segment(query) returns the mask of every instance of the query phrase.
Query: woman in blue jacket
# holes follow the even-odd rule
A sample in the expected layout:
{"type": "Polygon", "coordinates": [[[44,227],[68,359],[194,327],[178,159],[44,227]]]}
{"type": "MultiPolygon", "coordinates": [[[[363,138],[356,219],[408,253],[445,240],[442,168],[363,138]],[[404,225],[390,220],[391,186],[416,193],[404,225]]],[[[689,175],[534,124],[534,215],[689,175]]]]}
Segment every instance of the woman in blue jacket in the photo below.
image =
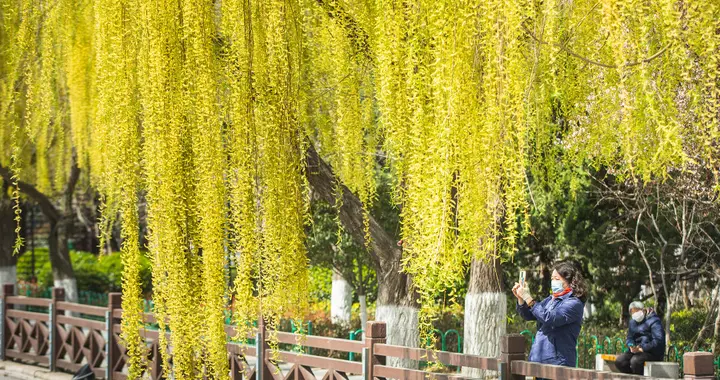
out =
{"type": "Polygon", "coordinates": [[[552,276],[551,288],[554,294],[537,303],[529,293],[527,286],[516,283],[513,288],[513,292],[518,301],[516,308],[518,313],[526,320],[537,320],[537,333],[530,352],[529,361],[548,364],[576,367],[576,346],[582,323],[586,290],[583,277],[580,271],[571,264],[566,262],[561,262],[555,266],[552,276]]]}

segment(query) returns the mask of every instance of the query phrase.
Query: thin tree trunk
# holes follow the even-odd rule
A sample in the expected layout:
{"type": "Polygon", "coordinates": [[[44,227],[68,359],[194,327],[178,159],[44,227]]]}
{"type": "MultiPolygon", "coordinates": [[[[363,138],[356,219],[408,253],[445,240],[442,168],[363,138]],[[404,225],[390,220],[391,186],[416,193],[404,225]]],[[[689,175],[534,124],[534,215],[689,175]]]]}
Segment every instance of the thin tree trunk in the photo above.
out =
{"type": "Polygon", "coordinates": [[[352,286],[342,275],[342,273],[335,268],[333,268],[332,277],[331,300],[331,322],[345,325],[349,325],[351,317],[352,301],[352,286]]]}
{"type": "MultiPolygon", "coordinates": [[[[503,292],[503,284],[502,273],[498,260],[486,261],[473,259],[471,264],[468,291],[465,298],[464,329],[463,335],[464,353],[486,357],[499,357],[499,350],[500,340],[506,331],[507,296],[503,292]]],[[[491,372],[468,368],[463,368],[463,374],[472,377],[478,377],[493,376],[491,372]]]]}
{"type": "MultiPolygon", "coordinates": [[[[358,267],[358,276],[357,293],[360,306],[360,314],[361,328],[363,332],[367,323],[367,304],[366,300],[365,279],[363,273],[363,265],[361,261],[357,259],[358,267]]],[[[364,332],[363,336],[364,339],[364,332]]]]}
{"type": "Polygon", "coordinates": [[[717,310],[717,314],[715,320],[713,334],[712,346],[712,350],[713,354],[718,355],[717,346],[718,335],[720,335],[720,303],[717,303],[716,310],[717,310]]]}
{"type": "Polygon", "coordinates": [[[670,336],[671,317],[673,306],[672,308],[671,292],[667,285],[667,281],[665,271],[664,256],[665,246],[661,250],[660,258],[661,270],[660,274],[663,287],[663,291],[665,296],[666,305],[665,316],[664,315],[665,323],[666,347],[669,347],[671,343],[670,336]]]}
{"type": "Polygon", "coordinates": [[[358,296],[360,307],[360,315],[361,325],[364,332],[364,330],[368,320],[367,313],[367,308],[366,295],[364,294],[359,294],[358,296]]]}
{"type": "Polygon", "coordinates": [[[550,294],[551,290],[551,265],[552,259],[548,250],[541,248],[540,260],[541,272],[541,294],[544,295],[550,294]]]}
{"type": "Polygon", "coordinates": [[[652,268],[651,267],[646,257],[644,249],[639,249],[640,253],[648,271],[648,275],[652,293],[657,302],[657,300],[658,296],[653,278],[654,277],[652,268]]]}
{"type": "MultiPolygon", "coordinates": [[[[709,327],[709,321],[713,314],[720,312],[720,308],[718,304],[720,300],[719,298],[720,290],[720,281],[718,281],[715,287],[710,296],[711,301],[708,309],[708,313],[706,317],[702,327],[692,347],[692,351],[697,351],[700,344],[704,339],[705,334],[709,327]]],[[[717,339],[718,327],[718,321],[716,317],[714,325],[713,344],[713,353],[715,350],[715,340],[717,339]]]]}
{"type": "Polygon", "coordinates": [[[14,220],[14,202],[11,198],[7,196],[7,186],[0,186],[0,191],[4,191],[0,196],[0,285],[9,284],[16,284],[17,280],[17,256],[13,255],[13,250],[16,237],[15,230],[16,224],[14,220]]]}

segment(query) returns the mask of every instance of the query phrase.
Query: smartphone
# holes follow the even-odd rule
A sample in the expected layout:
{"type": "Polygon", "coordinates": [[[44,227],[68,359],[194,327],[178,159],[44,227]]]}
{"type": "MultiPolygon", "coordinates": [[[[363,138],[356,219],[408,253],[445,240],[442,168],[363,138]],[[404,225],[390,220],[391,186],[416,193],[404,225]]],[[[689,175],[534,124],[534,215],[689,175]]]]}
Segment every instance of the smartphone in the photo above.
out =
{"type": "Polygon", "coordinates": [[[519,284],[520,282],[521,287],[524,287],[525,286],[526,272],[527,271],[520,271],[519,280],[519,284]]]}

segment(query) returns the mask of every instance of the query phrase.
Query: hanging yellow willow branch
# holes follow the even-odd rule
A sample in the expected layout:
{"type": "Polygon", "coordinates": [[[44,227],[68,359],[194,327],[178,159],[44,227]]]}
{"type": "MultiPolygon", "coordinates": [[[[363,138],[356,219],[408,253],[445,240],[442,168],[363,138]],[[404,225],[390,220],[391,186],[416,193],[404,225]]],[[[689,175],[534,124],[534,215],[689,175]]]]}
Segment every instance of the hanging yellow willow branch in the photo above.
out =
{"type": "Polygon", "coordinates": [[[171,330],[171,340],[167,342],[164,334],[160,334],[160,344],[165,368],[171,368],[176,378],[186,379],[197,377],[200,370],[202,318],[197,307],[201,302],[200,266],[195,230],[196,215],[193,178],[187,173],[193,173],[192,130],[185,121],[184,108],[183,87],[182,31],[180,21],[181,9],[176,1],[159,1],[155,2],[141,2],[140,20],[143,30],[139,54],[139,74],[142,99],[143,129],[143,155],[148,207],[149,250],[153,261],[153,276],[155,311],[161,332],[168,326],[171,330]],[[168,343],[173,346],[173,366],[169,367],[168,343]]]}
{"type": "Polygon", "coordinates": [[[442,1],[395,2],[382,0],[377,3],[378,15],[378,72],[381,119],[387,145],[398,180],[397,192],[403,205],[402,233],[405,244],[404,269],[412,275],[421,298],[421,332],[429,333],[434,313],[433,303],[437,295],[462,280],[462,269],[473,257],[486,258],[505,252],[512,255],[516,233],[516,214],[525,209],[525,147],[528,131],[525,102],[527,65],[523,59],[522,25],[527,5],[521,1],[476,4],[472,2],[442,1]],[[505,240],[497,243],[502,222],[505,240]]]}
{"type": "Polygon", "coordinates": [[[231,92],[230,122],[232,127],[232,142],[230,175],[234,241],[237,251],[238,275],[235,288],[235,311],[240,337],[244,338],[251,320],[260,315],[272,326],[277,325],[280,317],[288,313],[295,316],[307,308],[307,259],[305,253],[303,227],[307,212],[305,191],[303,135],[298,122],[298,97],[300,32],[292,20],[299,18],[298,3],[287,0],[267,1],[229,1],[224,4],[226,17],[223,21],[223,30],[232,38],[228,56],[231,92]]]}
{"type": "Polygon", "coordinates": [[[401,185],[405,177],[407,166],[405,155],[410,148],[409,134],[410,112],[407,102],[409,98],[406,69],[405,63],[408,58],[408,50],[403,40],[407,22],[404,15],[404,6],[402,2],[387,0],[376,0],[377,18],[375,28],[375,39],[376,53],[377,96],[380,118],[379,123],[385,148],[392,160],[391,167],[395,183],[393,187],[394,201],[401,203],[403,189],[401,185]]]}
{"type": "Polygon", "coordinates": [[[257,276],[257,253],[259,249],[261,228],[258,204],[258,187],[257,146],[255,126],[253,115],[254,106],[252,100],[254,96],[252,72],[253,62],[253,31],[252,20],[253,8],[249,6],[245,0],[231,0],[222,2],[222,31],[231,41],[223,57],[229,90],[225,102],[229,105],[227,113],[227,122],[231,127],[228,135],[230,159],[227,175],[229,183],[231,246],[236,255],[235,265],[237,269],[233,292],[237,295],[234,305],[234,320],[237,324],[237,335],[241,341],[246,341],[252,327],[251,323],[257,316],[259,308],[257,299],[252,296],[254,289],[253,281],[257,276]]]}
{"type": "Polygon", "coordinates": [[[62,4],[64,13],[73,21],[65,23],[64,42],[68,51],[65,55],[64,67],[67,80],[71,135],[71,141],[78,158],[78,167],[89,171],[91,122],[92,102],[91,90],[94,73],[93,65],[95,56],[93,49],[94,28],[94,10],[91,1],[75,5],[73,1],[65,0],[62,4]]]}
{"type": "Polygon", "coordinates": [[[37,27],[36,10],[30,1],[21,3],[10,0],[2,0],[0,4],[0,136],[0,152],[4,152],[0,157],[0,165],[9,166],[13,174],[13,179],[11,197],[14,201],[15,229],[16,238],[13,250],[14,255],[19,254],[23,244],[23,240],[20,235],[21,229],[21,214],[18,184],[21,161],[22,142],[21,121],[22,117],[15,112],[15,107],[18,97],[16,86],[22,79],[24,57],[27,52],[34,49],[34,31],[37,27]]]}
{"type": "MultiPolygon", "coordinates": [[[[321,154],[325,156],[344,185],[358,196],[365,210],[366,245],[370,244],[368,210],[372,205],[376,194],[375,161],[378,139],[374,116],[374,98],[368,37],[348,13],[349,3],[335,1],[321,2],[306,0],[303,24],[305,38],[309,43],[305,45],[302,98],[306,105],[301,110],[301,121],[308,135],[312,137],[321,154]]],[[[363,2],[353,3],[356,12],[370,13],[363,2]]],[[[342,196],[337,188],[335,208],[340,209],[342,196]]]]}
{"type": "Polygon", "coordinates": [[[123,277],[122,288],[123,292],[122,305],[123,313],[121,337],[128,352],[129,360],[129,378],[139,378],[143,372],[147,353],[141,331],[143,327],[143,313],[140,277],[140,261],[138,201],[139,183],[140,133],[137,116],[140,107],[137,103],[136,60],[138,41],[133,33],[126,32],[138,27],[128,16],[139,11],[138,3],[129,0],[117,1],[98,0],[94,5],[94,16],[88,16],[83,8],[76,9],[67,1],[70,12],[78,12],[79,19],[69,61],[71,108],[76,116],[72,120],[74,133],[79,133],[72,140],[87,144],[87,105],[89,86],[84,77],[92,75],[91,65],[84,61],[90,49],[89,43],[90,37],[82,34],[92,29],[83,23],[94,19],[95,66],[96,70],[93,84],[99,91],[95,100],[95,109],[93,121],[93,136],[107,144],[90,146],[92,154],[102,156],[101,166],[95,169],[93,177],[97,187],[103,196],[105,207],[103,217],[112,226],[115,214],[119,212],[121,223],[123,277]]]}
{"type": "Polygon", "coordinates": [[[38,190],[44,193],[49,193],[53,190],[50,183],[51,174],[49,165],[52,133],[54,128],[51,126],[54,121],[58,108],[55,102],[55,88],[57,61],[56,52],[54,48],[58,32],[59,6],[52,6],[39,17],[39,38],[37,47],[31,51],[27,51],[29,67],[26,72],[27,95],[26,100],[26,132],[31,140],[35,145],[36,157],[34,181],[38,190]]]}
{"type": "Polygon", "coordinates": [[[686,53],[692,58],[686,64],[682,79],[693,84],[688,85],[686,101],[690,109],[690,113],[694,117],[689,121],[693,128],[688,129],[688,133],[697,133],[700,137],[695,146],[703,153],[701,157],[691,157],[713,168],[716,185],[716,189],[720,190],[720,179],[717,174],[718,162],[717,144],[720,139],[720,68],[718,64],[720,60],[720,4],[714,1],[701,1],[697,3],[692,3],[685,5],[688,14],[686,16],[687,30],[679,29],[687,38],[690,52],[686,53]]]}
{"type": "MultiPolygon", "coordinates": [[[[565,133],[566,137],[565,147],[577,166],[586,163],[608,166],[613,173],[623,176],[636,176],[646,181],[656,177],[665,178],[670,167],[682,167],[697,149],[692,147],[703,132],[687,128],[692,122],[687,112],[694,113],[684,99],[690,83],[688,61],[690,54],[683,46],[685,17],[678,7],[683,5],[673,1],[665,1],[655,5],[645,4],[639,7],[620,1],[608,0],[600,2],[599,7],[581,12],[587,20],[573,31],[575,46],[589,46],[593,50],[581,51],[580,55],[593,55],[603,62],[614,62],[611,68],[600,68],[591,64],[573,70],[578,82],[572,85],[576,88],[583,84],[585,90],[563,96],[566,112],[560,115],[570,127],[565,133]],[[655,17],[660,12],[663,18],[655,17]]],[[[567,22],[578,24],[579,15],[567,22]]],[[[696,1],[691,7],[700,6],[705,1],[696,1]]]]}
{"type": "Polygon", "coordinates": [[[228,377],[228,365],[225,341],[224,318],[226,286],[224,269],[226,261],[224,249],[225,229],[225,197],[223,177],[225,169],[222,128],[217,100],[218,95],[217,86],[218,73],[213,54],[213,38],[215,31],[213,19],[213,1],[205,0],[184,0],[182,4],[185,50],[184,83],[187,89],[184,94],[184,105],[192,136],[192,152],[195,159],[195,175],[198,181],[196,189],[196,203],[198,219],[197,236],[193,241],[202,252],[202,265],[203,315],[204,327],[203,342],[207,359],[206,366],[206,374],[214,379],[224,379],[228,377]]]}
{"type": "Polygon", "coordinates": [[[404,32],[409,36],[406,47],[408,53],[403,70],[407,81],[409,120],[407,132],[407,150],[402,155],[405,164],[405,176],[403,185],[402,236],[405,245],[403,261],[404,269],[414,276],[414,282],[420,295],[421,309],[420,327],[421,341],[432,331],[432,320],[438,313],[433,313],[435,296],[454,282],[457,272],[444,269],[461,267],[464,255],[456,250],[454,209],[456,200],[452,198],[452,190],[456,168],[456,146],[459,129],[455,128],[457,109],[449,104],[453,101],[452,86],[454,68],[447,55],[453,52],[455,35],[452,30],[458,9],[443,1],[419,1],[405,4],[404,20],[406,25],[404,32]]]}

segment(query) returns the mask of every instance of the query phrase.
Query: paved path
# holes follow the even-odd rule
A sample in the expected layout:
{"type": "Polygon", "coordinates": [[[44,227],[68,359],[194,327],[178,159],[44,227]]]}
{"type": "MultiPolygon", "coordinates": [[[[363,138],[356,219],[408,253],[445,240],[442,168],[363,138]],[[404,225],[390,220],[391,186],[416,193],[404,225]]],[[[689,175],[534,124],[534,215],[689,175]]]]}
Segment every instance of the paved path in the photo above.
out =
{"type": "Polygon", "coordinates": [[[0,379],[24,380],[31,379],[56,380],[70,380],[73,376],[65,373],[51,372],[46,368],[35,366],[22,364],[10,361],[0,361],[0,379]]]}
{"type": "MultiPolygon", "coordinates": [[[[52,373],[46,368],[31,365],[27,365],[11,361],[0,361],[0,380],[27,380],[31,379],[54,380],[71,380],[73,376],[70,374],[59,372],[52,373]]],[[[313,372],[318,379],[322,379],[326,371],[322,369],[313,368],[313,372]]],[[[281,363],[280,368],[286,374],[290,369],[292,365],[285,363],[281,363]]],[[[363,376],[349,376],[350,380],[361,380],[363,376]]]]}

